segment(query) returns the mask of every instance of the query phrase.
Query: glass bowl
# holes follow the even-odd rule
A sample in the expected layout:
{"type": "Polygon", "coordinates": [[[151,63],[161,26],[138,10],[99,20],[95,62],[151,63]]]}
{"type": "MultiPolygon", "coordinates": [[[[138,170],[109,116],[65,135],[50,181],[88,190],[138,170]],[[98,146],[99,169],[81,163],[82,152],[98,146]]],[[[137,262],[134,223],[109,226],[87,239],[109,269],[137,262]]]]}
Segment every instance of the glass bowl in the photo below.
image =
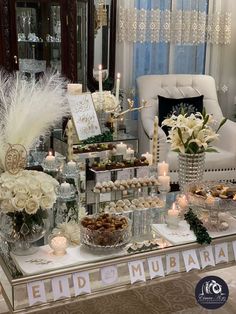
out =
{"type": "Polygon", "coordinates": [[[236,185],[229,183],[210,181],[205,181],[207,182],[191,183],[185,186],[185,193],[187,197],[190,206],[195,206],[203,209],[225,211],[234,211],[236,207],[236,185]]]}
{"type": "Polygon", "coordinates": [[[80,231],[81,243],[86,245],[90,247],[99,248],[117,248],[121,247],[125,245],[130,241],[131,237],[131,222],[126,216],[120,215],[104,213],[104,214],[89,215],[83,218],[80,223],[80,231]]]}

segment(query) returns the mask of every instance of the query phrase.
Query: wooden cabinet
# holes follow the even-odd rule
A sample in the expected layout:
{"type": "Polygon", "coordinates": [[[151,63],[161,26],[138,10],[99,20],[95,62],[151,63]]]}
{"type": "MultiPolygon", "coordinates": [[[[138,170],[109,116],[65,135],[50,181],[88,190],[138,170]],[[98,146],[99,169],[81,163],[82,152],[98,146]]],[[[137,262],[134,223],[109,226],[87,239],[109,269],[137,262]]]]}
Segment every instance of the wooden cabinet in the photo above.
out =
{"type": "Polygon", "coordinates": [[[56,71],[59,71],[73,82],[79,82],[86,86],[86,77],[87,69],[86,65],[87,39],[87,11],[88,0],[30,0],[26,1],[22,0],[2,0],[0,3],[0,64],[8,71],[20,70],[28,75],[36,75],[39,73],[44,72],[46,68],[51,68],[56,71]]]}

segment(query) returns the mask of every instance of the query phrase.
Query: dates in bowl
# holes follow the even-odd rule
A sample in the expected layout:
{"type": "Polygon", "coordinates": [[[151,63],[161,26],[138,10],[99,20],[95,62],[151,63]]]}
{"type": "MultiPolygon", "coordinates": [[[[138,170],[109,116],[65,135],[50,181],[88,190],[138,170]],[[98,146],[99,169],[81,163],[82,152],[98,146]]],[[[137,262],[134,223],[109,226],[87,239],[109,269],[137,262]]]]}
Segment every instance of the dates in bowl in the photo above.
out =
{"type": "Polygon", "coordinates": [[[113,248],[120,247],[126,244],[130,241],[131,235],[131,221],[126,217],[122,215],[111,214],[107,213],[102,214],[90,215],[83,218],[80,223],[80,231],[81,243],[91,247],[113,248]]]}

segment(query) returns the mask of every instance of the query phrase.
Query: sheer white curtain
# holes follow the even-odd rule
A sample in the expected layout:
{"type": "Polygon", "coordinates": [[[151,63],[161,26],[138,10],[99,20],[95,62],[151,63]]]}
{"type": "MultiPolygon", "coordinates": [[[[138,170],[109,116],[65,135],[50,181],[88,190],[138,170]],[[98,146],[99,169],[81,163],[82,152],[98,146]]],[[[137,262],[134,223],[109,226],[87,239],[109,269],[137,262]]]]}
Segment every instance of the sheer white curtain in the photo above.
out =
{"type": "Polygon", "coordinates": [[[232,12],[231,39],[231,44],[226,46],[222,45],[208,44],[207,46],[206,63],[206,74],[212,75],[216,81],[218,92],[218,98],[224,115],[230,119],[233,119],[233,117],[236,112],[236,105],[235,107],[236,99],[236,0],[209,0],[209,11],[232,12]]]}
{"type": "MultiPolygon", "coordinates": [[[[116,72],[120,72],[122,76],[121,81],[121,88],[123,88],[125,92],[129,92],[133,85],[133,44],[132,42],[122,41],[117,41],[116,46],[116,72]]],[[[134,0],[117,0],[118,13],[117,17],[118,17],[117,25],[117,29],[118,29],[119,21],[119,13],[120,7],[125,8],[133,8],[134,6],[134,0]]]]}

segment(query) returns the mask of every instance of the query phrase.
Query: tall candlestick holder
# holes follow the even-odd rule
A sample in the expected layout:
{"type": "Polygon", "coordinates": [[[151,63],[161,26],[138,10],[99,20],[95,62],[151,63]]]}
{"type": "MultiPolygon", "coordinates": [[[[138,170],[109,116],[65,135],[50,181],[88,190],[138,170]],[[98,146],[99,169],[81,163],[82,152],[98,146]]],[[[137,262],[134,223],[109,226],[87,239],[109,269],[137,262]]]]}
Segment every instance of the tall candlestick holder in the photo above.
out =
{"type": "Polygon", "coordinates": [[[159,194],[160,192],[159,196],[163,203],[164,208],[166,206],[167,194],[168,193],[170,192],[170,186],[168,185],[161,185],[157,188],[159,189],[159,194]]]}
{"type": "MultiPolygon", "coordinates": [[[[151,164],[153,165],[149,166],[149,173],[150,177],[155,177],[157,180],[157,165],[155,164],[151,164]]],[[[152,186],[150,190],[149,195],[152,197],[154,197],[158,195],[158,190],[159,190],[157,186],[152,186]]]]}
{"type": "Polygon", "coordinates": [[[74,185],[76,189],[78,194],[79,194],[80,190],[80,173],[79,164],[72,160],[67,163],[64,164],[61,170],[60,175],[60,181],[65,181],[69,183],[74,185]]]}
{"type": "Polygon", "coordinates": [[[57,191],[57,195],[58,195],[56,204],[55,221],[55,225],[57,225],[66,221],[68,221],[73,220],[78,222],[79,218],[79,205],[78,195],[76,189],[73,184],[71,184],[67,182],[63,182],[58,186],[57,191]]]}

